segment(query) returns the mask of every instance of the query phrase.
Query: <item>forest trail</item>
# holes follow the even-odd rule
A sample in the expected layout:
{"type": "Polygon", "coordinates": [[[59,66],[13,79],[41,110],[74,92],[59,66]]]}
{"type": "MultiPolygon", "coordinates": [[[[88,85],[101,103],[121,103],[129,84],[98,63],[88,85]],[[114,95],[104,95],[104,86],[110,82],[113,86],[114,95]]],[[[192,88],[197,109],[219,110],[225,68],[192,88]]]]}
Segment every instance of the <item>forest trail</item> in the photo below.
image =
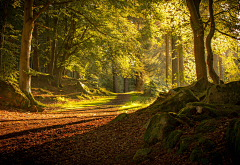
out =
{"type": "MultiPolygon", "coordinates": [[[[14,109],[6,111],[6,107],[0,107],[0,164],[23,164],[27,163],[34,164],[41,164],[44,162],[50,164],[63,161],[59,154],[67,150],[73,150],[75,154],[75,150],[69,147],[75,137],[81,136],[81,143],[76,145],[81,145],[81,148],[87,145],[89,147],[97,147],[91,145],[91,141],[85,139],[91,138],[92,139],[96,138],[91,133],[107,124],[119,114],[120,114],[119,107],[130,99],[131,95],[129,94],[118,94],[116,98],[108,103],[100,106],[82,108],[78,109],[72,109],[64,112],[52,113],[47,113],[48,109],[41,113],[28,113],[18,112],[14,109]],[[89,132],[92,135],[84,135],[89,132]],[[56,155],[58,155],[58,160],[56,159],[56,155]]],[[[74,156],[78,157],[81,156],[89,163],[89,159],[103,151],[94,151],[95,153],[90,153],[88,157],[83,153],[74,156]]],[[[106,140],[109,135],[110,132],[116,134],[115,130],[107,129],[109,133],[104,135],[106,140]]],[[[101,149],[105,144],[100,140],[99,142],[95,141],[101,149]]],[[[65,162],[72,158],[68,154],[63,156],[65,162]]],[[[68,164],[75,164],[76,162],[72,160],[68,164]]],[[[93,152],[91,148],[88,152],[93,152]]],[[[77,160],[78,163],[81,160],[77,160]]],[[[100,131],[100,133],[105,131],[100,131]]]]}

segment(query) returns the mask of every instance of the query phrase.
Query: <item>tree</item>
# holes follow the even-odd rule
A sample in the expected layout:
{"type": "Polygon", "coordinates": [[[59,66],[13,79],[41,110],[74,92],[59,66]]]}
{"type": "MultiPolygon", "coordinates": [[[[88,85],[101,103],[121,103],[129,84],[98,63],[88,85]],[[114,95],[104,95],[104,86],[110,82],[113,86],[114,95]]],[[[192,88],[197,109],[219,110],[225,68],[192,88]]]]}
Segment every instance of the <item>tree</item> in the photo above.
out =
{"type": "Polygon", "coordinates": [[[20,57],[19,72],[19,85],[21,90],[28,95],[31,94],[31,79],[29,62],[30,58],[31,44],[32,34],[34,26],[34,23],[39,16],[53,1],[49,1],[34,17],[33,14],[33,1],[35,0],[25,0],[24,11],[24,17],[22,34],[21,45],[20,57]]]}
{"type": "Polygon", "coordinates": [[[201,0],[186,0],[187,4],[190,14],[191,26],[193,31],[194,37],[194,50],[196,69],[197,79],[199,79],[203,77],[207,79],[207,68],[205,60],[205,56],[204,37],[204,29],[203,24],[199,10],[201,0]]]}
{"type": "Polygon", "coordinates": [[[179,86],[179,66],[178,59],[179,61],[178,56],[178,51],[177,40],[178,40],[176,35],[174,34],[172,34],[172,85],[176,87],[179,86]]]}
{"type": "Polygon", "coordinates": [[[220,83],[220,79],[218,75],[216,73],[213,66],[213,52],[211,46],[211,42],[212,38],[214,35],[215,29],[215,25],[213,11],[213,0],[209,0],[209,13],[210,17],[211,27],[210,31],[206,39],[206,43],[207,53],[208,54],[207,58],[207,62],[208,66],[209,74],[213,81],[213,83],[218,84],[220,83]]]}

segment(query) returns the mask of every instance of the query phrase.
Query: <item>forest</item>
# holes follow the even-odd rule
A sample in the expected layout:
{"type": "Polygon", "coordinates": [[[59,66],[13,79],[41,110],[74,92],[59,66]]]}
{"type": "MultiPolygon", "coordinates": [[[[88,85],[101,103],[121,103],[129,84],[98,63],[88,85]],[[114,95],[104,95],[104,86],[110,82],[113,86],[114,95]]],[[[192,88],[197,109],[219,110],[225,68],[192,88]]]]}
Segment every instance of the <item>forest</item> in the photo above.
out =
{"type": "Polygon", "coordinates": [[[0,60],[0,164],[186,164],[235,164],[240,161],[240,54],[240,1],[232,0],[0,0],[1,15],[0,60]]]}

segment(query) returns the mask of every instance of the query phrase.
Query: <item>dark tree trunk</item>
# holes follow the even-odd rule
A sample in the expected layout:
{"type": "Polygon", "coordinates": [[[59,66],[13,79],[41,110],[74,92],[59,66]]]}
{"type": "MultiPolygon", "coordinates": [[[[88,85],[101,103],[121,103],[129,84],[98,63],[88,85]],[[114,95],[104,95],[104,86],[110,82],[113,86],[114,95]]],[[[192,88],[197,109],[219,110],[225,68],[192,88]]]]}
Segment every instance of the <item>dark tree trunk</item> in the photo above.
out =
{"type": "Polygon", "coordinates": [[[4,38],[5,34],[6,21],[7,13],[7,6],[8,2],[4,2],[3,9],[3,16],[2,29],[0,41],[0,71],[1,71],[0,73],[4,73],[5,71],[3,64],[3,54],[2,49],[3,51],[5,36],[4,38]]]}
{"type": "Polygon", "coordinates": [[[211,40],[214,35],[215,29],[215,25],[213,11],[213,0],[209,0],[209,12],[210,16],[211,28],[209,33],[206,39],[206,43],[207,53],[208,54],[207,58],[207,62],[208,66],[209,74],[213,81],[213,83],[218,84],[220,83],[220,79],[218,75],[216,73],[213,66],[213,54],[211,46],[211,40]]]}
{"type": "Polygon", "coordinates": [[[113,91],[114,93],[118,93],[118,81],[117,72],[115,67],[113,63],[112,73],[113,75],[113,91]]]}
{"type": "Polygon", "coordinates": [[[199,7],[201,0],[186,0],[188,8],[190,12],[190,14],[191,24],[194,36],[194,52],[196,69],[197,79],[199,79],[203,77],[207,79],[207,68],[205,58],[204,36],[204,29],[203,24],[199,11],[199,7]]]}
{"type": "Polygon", "coordinates": [[[184,86],[185,85],[184,74],[184,63],[183,50],[183,46],[181,42],[182,42],[182,40],[181,36],[177,37],[179,38],[180,44],[178,45],[178,49],[179,63],[179,76],[180,86],[184,86]]]}
{"type": "Polygon", "coordinates": [[[177,37],[176,35],[172,35],[172,85],[176,87],[179,86],[179,80],[178,76],[179,78],[178,74],[179,70],[178,59],[178,52],[177,41],[177,37]]]}
{"type": "Polygon", "coordinates": [[[136,91],[137,91],[141,92],[142,90],[143,83],[143,79],[142,72],[136,72],[136,91]]]}
{"type": "Polygon", "coordinates": [[[56,50],[57,44],[57,31],[58,17],[55,17],[54,20],[54,28],[53,35],[52,48],[50,65],[49,70],[50,68],[49,73],[52,77],[54,72],[53,69],[54,71],[55,61],[56,52],[57,48],[56,50]]]}
{"type": "Polygon", "coordinates": [[[33,36],[35,40],[34,46],[33,50],[34,49],[33,64],[33,68],[34,70],[39,72],[39,63],[38,48],[38,29],[36,24],[34,25],[33,36]]]}
{"type": "Polygon", "coordinates": [[[124,93],[128,92],[128,78],[124,78],[124,93]]]}
{"type": "Polygon", "coordinates": [[[169,49],[169,34],[167,31],[167,34],[165,36],[165,46],[166,60],[166,85],[168,85],[169,81],[168,83],[169,73],[170,64],[169,49]]]}

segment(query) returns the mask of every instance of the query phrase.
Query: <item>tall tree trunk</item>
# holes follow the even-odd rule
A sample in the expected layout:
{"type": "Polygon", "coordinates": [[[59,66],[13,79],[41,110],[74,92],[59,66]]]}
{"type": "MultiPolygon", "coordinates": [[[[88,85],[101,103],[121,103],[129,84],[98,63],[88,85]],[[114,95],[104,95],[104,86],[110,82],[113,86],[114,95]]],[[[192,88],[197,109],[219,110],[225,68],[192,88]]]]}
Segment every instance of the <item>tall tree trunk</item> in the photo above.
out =
{"type": "Polygon", "coordinates": [[[60,66],[59,68],[56,68],[56,76],[54,80],[54,84],[58,87],[62,87],[61,81],[62,79],[62,74],[65,68],[64,66],[60,66]]]}
{"type": "Polygon", "coordinates": [[[223,68],[222,57],[219,56],[219,69],[220,81],[221,79],[224,83],[224,72],[223,68]]]}
{"type": "Polygon", "coordinates": [[[180,42],[178,46],[178,50],[179,62],[179,76],[180,86],[184,86],[185,85],[184,74],[184,63],[183,50],[183,46],[181,42],[182,42],[182,39],[180,35],[179,38],[178,36],[180,42]]]}
{"type": "Polygon", "coordinates": [[[204,38],[204,29],[203,24],[199,11],[199,7],[201,0],[186,0],[188,8],[190,12],[191,26],[193,31],[194,37],[194,49],[195,61],[196,69],[197,79],[199,79],[203,77],[207,79],[207,68],[205,58],[204,38]]]}
{"type": "Polygon", "coordinates": [[[177,41],[177,37],[176,35],[172,35],[172,85],[176,87],[177,86],[179,86],[179,75],[178,71],[179,73],[178,57],[178,52],[177,41]]]}
{"type": "Polygon", "coordinates": [[[0,72],[1,70],[0,74],[1,73],[3,74],[5,71],[3,63],[3,51],[5,36],[4,38],[5,34],[6,21],[7,13],[7,6],[8,2],[4,2],[3,9],[3,18],[1,35],[0,42],[0,72]]]}
{"type": "Polygon", "coordinates": [[[19,77],[20,89],[28,94],[31,93],[31,77],[28,73],[30,70],[29,66],[30,56],[31,47],[32,33],[34,26],[34,22],[32,21],[33,17],[33,0],[25,0],[24,13],[24,19],[22,35],[21,44],[20,61],[19,72],[20,76],[19,77]]]}
{"type": "MultiPolygon", "coordinates": [[[[47,39],[46,37],[47,43],[47,55],[48,59],[51,59],[51,35],[49,30],[47,30],[46,34],[47,32],[47,39]]],[[[50,27],[50,18],[48,14],[48,13],[47,11],[46,18],[46,26],[49,27],[50,27]]],[[[50,68],[50,64],[48,60],[47,62],[48,72],[49,73],[50,68]]],[[[46,74],[46,71],[45,72],[46,74]]]]}
{"type": "Polygon", "coordinates": [[[19,71],[19,84],[20,88],[24,93],[29,94],[31,93],[31,77],[29,73],[28,73],[30,70],[29,66],[30,54],[31,46],[32,34],[34,26],[34,22],[39,16],[53,1],[49,1],[39,12],[38,14],[33,17],[33,0],[25,0],[24,11],[24,18],[22,35],[21,42],[20,60],[19,71]]]}
{"type": "Polygon", "coordinates": [[[211,46],[211,40],[214,35],[215,29],[215,25],[213,13],[213,0],[209,0],[209,12],[210,16],[211,28],[209,33],[206,39],[206,43],[207,53],[208,54],[207,58],[207,62],[208,66],[209,74],[213,81],[213,83],[217,84],[221,83],[220,82],[219,76],[216,73],[213,66],[213,54],[211,46]]]}
{"type": "Polygon", "coordinates": [[[213,67],[217,75],[219,75],[219,56],[215,54],[213,54],[213,67]]]}
{"type": "Polygon", "coordinates": [[[58,17],[55,17],[54,20],[54,27],[53,38],[52,49],[51,56],[51,60],[49,69],[49,73],[52,77],[53,76],[53,72],[55,64],[56,49],[57,45],[57,31],[58,17]]]}
{"type": "Polygon", "coordinates": [[[136,72],[136,91],[142,92],[140,91],[142,91],[143,81],[143,77],[142,72],[136,72]]]}
{"type": "Polygon", "coordinates": [[[39,72],[39,63],[38,48],[38,31],[36,23],[34,26],[33,32],[33,36],[35,40],[34,49],[33,64],[33,69],[39,72]]]}
{"type": "Polygon", "coordinates": [[[124,78],[124,93],[128,92],[128,78],[124,78]]]}
{"type": "Polygon", "coordinates": [[[113,81],[113,91],[114,93],[118,93],[118,80],[116,68],[115,69],[114,62],[112,67],[113,81]]]}
{"type": "Polygon", "coordinates": [[[169,73],[170,63],[169,48],[169,34],[167,31],[167,34],[165,36],[165,47],[166,61],[166,85],[168,85],[169,81],[168,83],[169,73]]]}

